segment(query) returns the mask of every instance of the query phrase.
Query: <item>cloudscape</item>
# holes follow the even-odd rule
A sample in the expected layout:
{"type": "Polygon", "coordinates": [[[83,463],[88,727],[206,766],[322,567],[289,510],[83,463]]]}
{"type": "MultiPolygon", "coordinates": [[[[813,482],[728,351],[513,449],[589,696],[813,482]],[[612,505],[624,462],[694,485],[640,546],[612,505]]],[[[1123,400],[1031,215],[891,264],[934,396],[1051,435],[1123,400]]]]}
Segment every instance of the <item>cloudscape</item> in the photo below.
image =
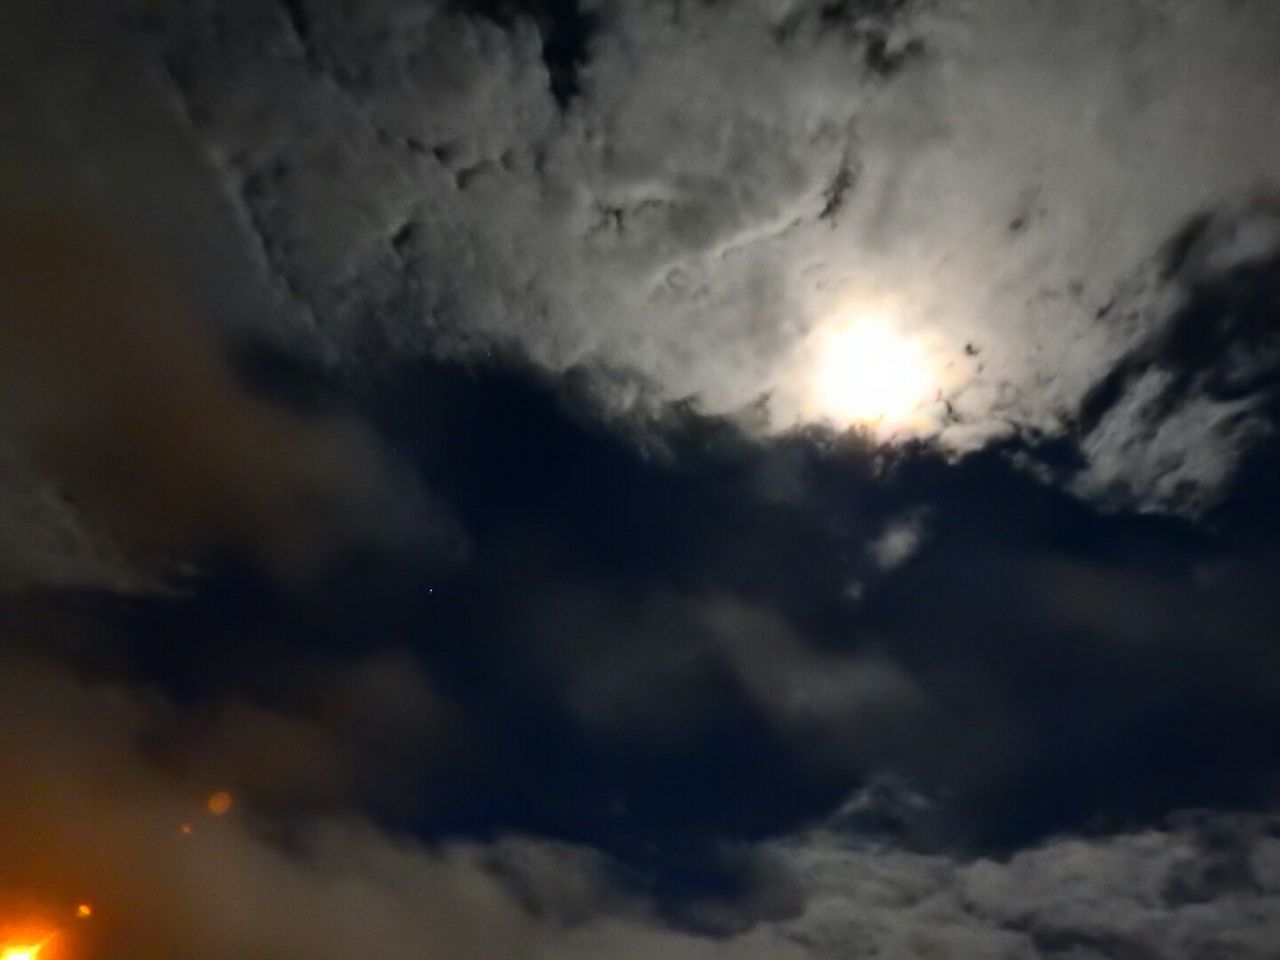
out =
{"type": "Polygon", "coordinates": [[[0,960],[510,960],[1273,960],[1280,955],[1280,257],[1280,4],[1262,0],[8,0],[0,20],[0,960]]]}

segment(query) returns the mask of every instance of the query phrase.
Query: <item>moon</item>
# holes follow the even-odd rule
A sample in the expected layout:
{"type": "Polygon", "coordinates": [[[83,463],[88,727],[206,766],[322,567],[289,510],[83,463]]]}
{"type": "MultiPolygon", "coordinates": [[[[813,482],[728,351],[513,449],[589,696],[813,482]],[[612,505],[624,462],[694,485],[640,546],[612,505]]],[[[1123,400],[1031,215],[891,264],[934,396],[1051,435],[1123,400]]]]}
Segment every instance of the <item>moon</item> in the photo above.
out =
{"type": "Polygon", "coordinates": [[[930,401],[938,388],[923,344],[898,332],[887,319],[874,315],[863,315],[822,332],[817,340],[812,385],[815,405],[825,418],[841,425],[858,425],[890,430],[905,426],[930,401]]]}

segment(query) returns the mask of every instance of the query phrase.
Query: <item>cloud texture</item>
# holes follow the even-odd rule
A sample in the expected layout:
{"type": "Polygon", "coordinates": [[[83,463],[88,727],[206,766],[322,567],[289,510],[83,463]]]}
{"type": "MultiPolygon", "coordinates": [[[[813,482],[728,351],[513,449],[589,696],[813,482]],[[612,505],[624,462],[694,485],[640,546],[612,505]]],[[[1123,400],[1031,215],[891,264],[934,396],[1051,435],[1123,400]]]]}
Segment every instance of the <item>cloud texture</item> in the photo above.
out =
{"type": "MultiPolygon", "coordinates": [[[[1279,79],[1267,39],[1279,28],[1273,5],[1144,0],[1016,3],[603,3],[557,8],[568,26],[486,5],[374,4],[354,10],[320,0],[303,4],[187,4],[167,6],[145,18],[157,61],[261,255],[263,271],[323,326],[322,341],[339,352],[515,350],[553,373],[584,370],[609,406],[692,398],[707,412],[735,411],[766,395],[773,429],[831,415],[812,388],[820,330],[865,313],[880,315],[925,347],[936,388],[924,420],[913,428],[963,451],[1015,430],[1069,435],[1086,397],[1106,372],[1165,331],[1185,290],[1182,276],[1161,274],[1159,249],[1193,217],[1225,207],[1239,211],[1272,185],[1280,131],[1269,93],[1279,79]],[[555,70],[573,69],[573,97],[552,95],[546,39],[554,29],[577,29],[582,49],[555,70]]],[[[1143,428],[1121,410],[1080,448],[1146,507],[1178,508],[1150,477],[1150,461],[1212,447],[1213,465],[1188,468],[1187,482],[1213,493],[1257,428],[1223,424],[1242,410],[1194,400],[1143,428]]],[[[1274,236],[1227,217],[1224,228],[1254,238],[1247,259],[1275,254],[1274,236]]],[[[1134,383],[1125,403],[1141,406],[1154,385],[1134,383]]],[[[1200,261],[1210,272],[1223,266],[1208,249],[1200,261]]]]}
{"type": "Polygon", "coordinates": [[[814,960],[877,953],[924,958],[1178,957],[1223,952],[1242,958],[1266,957],[1280,929],[1280,842],[1274,817],[1226,815],[1192,816],[1137,833],[1052,841],[1000,861],[913,853],[825,829],[762,845],[748,855],[770,865],[755,903],[793,903],[779,920],[746,914],[742,931],[714,936],[672,930],[637,893],[628,893],[608,861],[585,849],[513,838],[490,845],[423,846],[348,815],[284,818],[255,809],[251,793],[222,817],[204,812],[205,785],[163,772],[138,749],[168,706],[103,682],[84,683],[52,664],[9,659],[0,686],[0,756],[7,772],[0,814],[24,829],[7,833],[0,894],[7,930],[60,928],[61,949],[98,956],[275,957],[434,957],[628,960],[655,955],[686,958],[814,960]],[[91,922],[69,919],[80,901],[94,906],[91,922]]]}

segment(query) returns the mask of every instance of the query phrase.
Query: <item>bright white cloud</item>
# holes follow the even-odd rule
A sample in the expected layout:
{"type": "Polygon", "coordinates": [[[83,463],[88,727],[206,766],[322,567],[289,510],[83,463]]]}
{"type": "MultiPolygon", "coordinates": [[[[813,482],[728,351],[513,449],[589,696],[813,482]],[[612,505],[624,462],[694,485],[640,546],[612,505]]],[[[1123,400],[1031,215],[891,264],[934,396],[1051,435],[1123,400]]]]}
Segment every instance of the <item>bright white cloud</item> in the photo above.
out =
{"type": "MultiPolygon", "coordinates": [[[[445,4],[309,5],[308,37],[295,35],[282,11],[269,7],[213,28],[202,4],[172,13],[160,37],[176,88],[271,274],[321,319],[329,350],[380,339],[393,350],[468,351],[495,343],[513,347],[548,369],[611,367],[635,372],[658,399],[695,397],[706,411],[732,411],[768,393],[774,428],[817,416],[809,344],[853,310],[893,303],[895,335],[928,357],[930,389],[942,398],[912,430],[939,434],[949,448],[967,449],[1014,428],[1061,431],[1089,389],[1126,353],[1166,322],[1168,305],[1144,299],[1122,316],[1097,317],[1187,217],[1274,183],[1280,117],[1272,107],[1278,69],[1268,40],[1280,30],[1280,10],[1268,2],[949,0],[915,8],[882,35],[891,54],[917,39],[925,46],[887,81],[866,65],[866,23],[822,23],[815,3],[676,6],[659,1],[594,4],[601,24],[582,75],[583,93],[562,116],[549,94],[532,22],[506,30],[482,19],[446,13],[445,4]]],[[[896,407],[904,375],[879,390],[896,407]]],[[[1276,238],[1250,234],[1255,254],[1276,238]]],[[[634,401],[605,385],[611,403],[634,401]]]]}
{"type": "MultiPolygon", "coordinates": [[[[377,352],[458,354],[509,347],[549,370],[624,371],[594,380],[606,405],[693,397],[707,412],[735,411],[767,394],[771,430],[847,408],[856,420],[877,406],[913,409],[909,428],[963,451],[1015,429],[1064,430],[1099,379],[1165,328],[1181,291],[1153,276],[1156,249],[1195,212],[1240,203],[1275,184],[1280,115],[1274,108],[1280,8],[1264,0],[1223,5],[1204,0],[947,0],[910,6],[891,24],[869,4],[847,4],[857,16],[823,19],[818,2],[719,4],[600,1],[579,97],[562,113],[549,94],[536,27],[518,17],[510,30],[442,3],[309,1],[303,36],[280,5],[202,3],[150,7],[130,39],[86,20],[72,32],[35,4],[14,4],[11,37],[43,37],[4,48],[24,80],[11,91],[22,122],[0,137],[0,162],[11,177],[137,215],[215,274],[213,301],[239,326],[271,324],[271,335],[337,364],[377,352]],[[880,387],[833,391],[813,348],[854,315],[886,316],[894,363],[847,357],[841,368],[880,387]],[[868,65],[868,35],[904,65],[887,78],[868,65]],[[270,289],[246,294],[246,263],[270,289]],[[41,59],[23,51],[57,43],[63,55],[41,59]],[[160,201],[150,184],[173,182],[160,201]]],[[[1209,500],[1259,426],[1194,397],[1168,417],[1135,394],[1083,443],[1091,470],[1072,482],[1079,493],[1160,510],[1209,500]]],[[[1273,251],[1275,221],[1225,218],[1203,245],[1200,276],[1273,251]]]]}

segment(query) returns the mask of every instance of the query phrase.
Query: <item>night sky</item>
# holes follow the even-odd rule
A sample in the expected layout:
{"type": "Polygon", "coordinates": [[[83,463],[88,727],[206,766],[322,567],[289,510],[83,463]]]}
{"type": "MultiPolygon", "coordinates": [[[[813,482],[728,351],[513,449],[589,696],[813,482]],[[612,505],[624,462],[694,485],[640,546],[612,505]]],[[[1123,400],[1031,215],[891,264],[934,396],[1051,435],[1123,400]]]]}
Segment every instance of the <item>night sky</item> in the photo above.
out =
{"type": "Polygon", "coordinates": [[[1280,953],[1280,6],[1269,0],[193,0],[7,0],[0,21],[0,960],[898,960],[1276,960],[1280,953]]]}

